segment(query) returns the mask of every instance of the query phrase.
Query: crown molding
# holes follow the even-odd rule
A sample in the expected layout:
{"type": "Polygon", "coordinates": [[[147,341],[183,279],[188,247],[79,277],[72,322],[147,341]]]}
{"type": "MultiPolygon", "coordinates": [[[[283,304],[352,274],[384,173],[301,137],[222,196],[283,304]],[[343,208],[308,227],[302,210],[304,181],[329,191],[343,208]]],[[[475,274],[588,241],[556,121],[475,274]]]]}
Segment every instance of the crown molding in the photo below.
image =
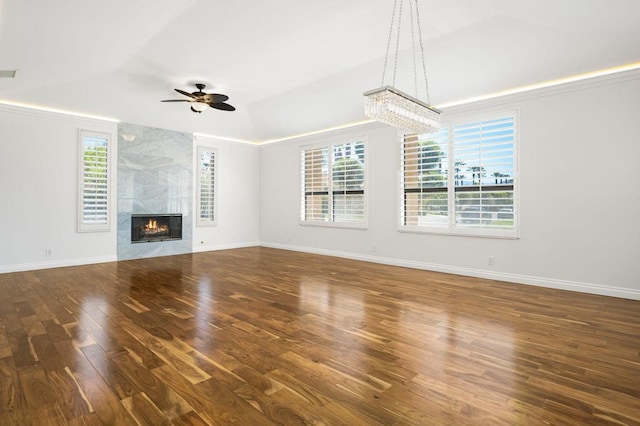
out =
{"type": "MultiPolygon", "coordinates": [[[[627,65],[542,83],[520,87],[492,94],[481,95],[474,98],[436,105],[437,108],[442,110],[444,115],[460,113],[543,97],[551,96],[578,90],[581,90],[633,80],[640,78],[640,61],[627,65]]],[[[319,139],[380,128],[391,127],[385,124],[369,120],[354,123],[350,123],[297,135],[293,135],[280,138],[260,141],[251,141],[199,133],[193,135],[206,139],[259,146],[293,142],[313,142],[319,139]]],[[[88,114],[14,102],[0,99],[0,111],[33,116],[72,120],[80,119],[103,123],[119,123],[118,118],[95,116],[88,114]]]]}
{"type": "Polygon", "coordinates": [[[562,79],[557,82],[540,83],[531,87],[527,86],[510,90],[492,95],[480,96],[481,99],[472,98],[459,104],[447,106],[447,104],[436,106],[446,114],[453,114],[491,107],[538,98],[551,96],[608,85],[615,84],[636,79],[640,79],[640,62],[637,67],[617,72],[571,80],[572,78],[562,79]]]}
{"type": "Polygon", "coordinates": [[[43,117],[70,120],[75,120],[79,119],[103,123],[111,123],[116,124],[120,122],[117,118],[96,116],[73,111],[69,111],[14,102],[0,99],[0,111],[38,117],[43,117]]]}

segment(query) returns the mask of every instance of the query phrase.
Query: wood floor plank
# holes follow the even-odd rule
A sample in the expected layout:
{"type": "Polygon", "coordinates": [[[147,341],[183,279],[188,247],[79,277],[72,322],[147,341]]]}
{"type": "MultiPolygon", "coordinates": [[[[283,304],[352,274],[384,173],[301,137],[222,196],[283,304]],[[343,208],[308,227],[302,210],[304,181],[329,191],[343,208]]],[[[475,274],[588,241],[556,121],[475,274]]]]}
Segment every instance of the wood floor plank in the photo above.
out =
{"type": "Polygon", "coordinates": [[[59,406],[66,420],[70,421],[74,419],[94,412],[94,409],[68,367],[60,370],[50,371],[47,374],[59,406]]]}
{"type": "Polygon", "coordinates": [[[204,419],[195,412],[192,411],[183,415],[178,418],[172,420],[172,424],[175,426],[206,426],[208,423],[204,421],[204,419]]]}
{"type": "Polygon", "coordinates": [[[181,375],[194,384],[210,379],[212,377],[197,366],[191,357],[179,350],[175,350],[175,346],[170,345],[150,335],[139,334],[140,341],[156,355],[166,363],[170,365],[178,371],[181,375]]]}
{"type": "Polygon", "coordinates": [[[138,423],[144,425],[151,425],[166,426],[171,424],[170,419],[166,417],[154,403],[147,397],[145,393],[139,393],[123,400],[122,403],[125,408],[138,423]]]}
{"type": "Polygon", "coordinates": [[[96,414],[102,424],[118,426],[122,425],[131,426],[138,424],[126,410],[117,396],[101,378],[96,378],[83,383],[84,391],[96,414]]]}
{"type": "Polygon", "coordinates": [[[33,425],[33,413],[28,411],[18,410],[17,411],[5,412],[0,412],[0,424],[10,426],[16,426],[33,425]]]}
{"type": "Polygon", "coordinates": [[[233,369],[245,366],[233,357],[225,354],[221,351],[209,350],[206,355],[195,350],[189,355],[191,355],[197,366],[208,374],[217,382],[223,383],[226,388],[232,390],[244,385],[246,382],[240,375],[236,374],[233,369]]]}
{"type": "MultiPolygon", "coordinates": [[[[65,333],[72,339],[74,344],[79,348],[91,345],[98,344],[91,336],[80,324],[76,323],[71,323],[64,326],[65,333]]],[[[58,340],[63,340],[61,333],[58,340]]]]}
{"type": "Polygon", "coordinates": [[[307,425],[315,423],[311,419],[307,420],[309,414],[304,412],[296,407],[291,407],[292,404],[282,403],[275,398],[269,398],[259,390],[248,384],[241,387],[233,392],[248,404],[252,406],[275,424],[298,425],[307,425]]]}
{"type": "Polygon", "coordinates": [[[67,426],[67,421],[62,410],[58,404],[54,404],[52,405],[46,405],[41,407],[34,410],[30,413],[33,420],[33,425],[54,426],[67,426]]]}
{"type": "Polygon", "coordinates": [[[113,324],[110,328],[113,334],[120,343],[127,351],[128,355],[135,358],[137,362],[141,364],[147,369],[151,369],[165,365],[166,363],[140,341],[136,339],[128,332],[113,324]]]}
{"type": "Polygon", "coordinates": [[[214,424],[273,424],[269,420],[253,409],[250,405],[230,391],[210,380],[193,385],[169,365],[168,365],[152,370],[154,374],[186,400],[205,420],[214,424]]]}
{"type": "Polygon", "coordinates": [[[8,308],[5,312],[2,313],[0,318],[7,334],[13,334],[21,332],[24,328],[24,324],[13,306],[9,302],[5,302],[8,308]]]}
{"type": "Polygon", "coordinates": [[[82,352],[80,347],[76,346],[71,340],[61,340],[54,343],[58,353],[63,360],[64,365],[72,371],[72,373],[77,380],[81,382],[99,378],[100,376],[97,371],[82,352]]]}
{"type": "Polygon", "coordinates": [[[100,346],[96,344],[82,347],[80,350],[93,366],[102,378],[117,395],[121,399],[128,398],[143,391],[140,387],[135,386],[133,382],[103,350],[100,346]]]}
{"type": "Polygon", "coordinates": [[[52,320],[47,320],[42,322],[43,325],[46,330],[46,332],[49,336],[53,342],[70,338],[71,336],[67,333],[66,328],[73,326],[75,323],[66,324],[67,327],[64,327],[58,323],[52,320]]]}
{"type": "Polygon", "coordinates": [[[80,416],[68,421],[68,426],[99,426],[103,424],[100,419],[95,412],[93,412],[88,414],[80,416]]]}
{"type": "Polygon", "coordinates": [[[44,371],[39,366],[29,366],[19,370],[18,374],[21,387],[25,395],[27,406],[32,410],[37,410],[43,407],[56,405],[56,399],[54,391],[44,371]]]}
{"type": "Polygon", "coordinates": [[[24,325],[24,329],[30,337],[31,336],[47,334],[47,331],[42,323],[35,314],[33,315],[25,316],[21,318],[24,325]]]}
{"type": "Polygon", "coordinates": [[[144,366],[135,361],[132,357],[127,354],[122,354],[112,359],[127,377],[139,388],[168,419],[175,419],[193,410],[193,407],[180,396],[153,374],[144,366]]]}
{"type": "Polygon", "coordinates": [[[65,368],[64,360],[60,356],[49,334],[44,334],[42,335],[36,335],[29,338],[32,346],[38,358],[40,366],[42,366],[46,372],[65,368]]]}
{"type": "Polygon", "coordinates": [[[276,369],[267,374],[268,377],[279,383],[284,387],[288,389],[291,393],[296,394],[299,398],[303,400],[306,405],[312,405],[321,407],[332,401],[327,396],[318,390],[297,379],[297,378],[283,371],[276,369]]]}
{"type": "Polygon", "coordinates": [[[25,395],[20,382],[19,383],[18,371],[15,367],[11,358],[0,358],[0,413],[10,413],[23,410],[27,407],[25,395]]]}
{"type": "Polygon", "coordinates": [[[44,270],[0,274],[0,425],[126,425],[130,424],[221,425],[303,424],[346,425],[640,425],[640,301],[577,293],[258,247],[44,270]]]}

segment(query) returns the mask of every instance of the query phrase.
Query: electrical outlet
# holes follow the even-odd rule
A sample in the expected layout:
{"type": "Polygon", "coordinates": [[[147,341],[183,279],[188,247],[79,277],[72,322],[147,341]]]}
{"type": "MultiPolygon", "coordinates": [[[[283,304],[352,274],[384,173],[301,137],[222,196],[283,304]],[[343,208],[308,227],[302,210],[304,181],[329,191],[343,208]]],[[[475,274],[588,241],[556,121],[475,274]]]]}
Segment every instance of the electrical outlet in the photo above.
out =
{"type": "Polygon", "coordinates": [[[51,248],[46,248],[45,251],[45,255],[46,257],[50,257],[53,256],[53,252],[51,248]]]}
{"type": "Polygon", "coordinates": [[[377,249],[376,245],[372,245],[371,247],[371,251],[374,253],[377,253],[377,249]]]}
{"type": "Polygon", "coordinates": [[[488,260],[487,264],[492,266],[495,265],[494,256],[488,256],[488,260]]]}

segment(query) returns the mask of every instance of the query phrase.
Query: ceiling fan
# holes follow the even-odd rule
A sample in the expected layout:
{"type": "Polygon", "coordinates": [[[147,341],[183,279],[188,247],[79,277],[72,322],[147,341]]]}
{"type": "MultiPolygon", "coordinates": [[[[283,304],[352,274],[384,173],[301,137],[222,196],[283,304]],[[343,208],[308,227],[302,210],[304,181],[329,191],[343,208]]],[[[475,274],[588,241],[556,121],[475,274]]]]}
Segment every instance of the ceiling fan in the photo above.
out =
{"type": "Polygon", "coordinates": [[[190,102],[192,112],[201,113],[209,107],[216,109],[227,111],[235,111],[235,107],[224,102],[230,98],[223,94],[207,94],[202,91],[206,86],[201,83],[194,84],[198,90],[198,91],[190,93],[184,91],[176,88],[175,91],[190,98],[191,99],[163,100],[160,102],[190,102]]]}

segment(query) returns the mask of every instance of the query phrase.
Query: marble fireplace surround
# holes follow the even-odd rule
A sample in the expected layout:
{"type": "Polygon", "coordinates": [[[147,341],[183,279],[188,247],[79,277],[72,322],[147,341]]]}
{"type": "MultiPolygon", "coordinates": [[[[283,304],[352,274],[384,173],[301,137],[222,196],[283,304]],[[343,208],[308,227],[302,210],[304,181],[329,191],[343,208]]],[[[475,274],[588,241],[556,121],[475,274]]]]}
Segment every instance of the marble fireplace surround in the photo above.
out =
{"type": "Polygon", "coordinates": [[[118,219],[117,258],[121,260],[189,253],[192,251],[192,237],[193,215],[192,207],[193,193],[193,135],[191,134],[124,123],[118,123],[118,159],[117,166],[118,192],[117,197],[118,219]],[[182,214],[182,239],[142,244],[131,242],[131,217],[135,214],[155,215],[162,214],[182,214]],[[133,135],[134,140],[126,141],[123,136],[130,140],[133,135]]]}

